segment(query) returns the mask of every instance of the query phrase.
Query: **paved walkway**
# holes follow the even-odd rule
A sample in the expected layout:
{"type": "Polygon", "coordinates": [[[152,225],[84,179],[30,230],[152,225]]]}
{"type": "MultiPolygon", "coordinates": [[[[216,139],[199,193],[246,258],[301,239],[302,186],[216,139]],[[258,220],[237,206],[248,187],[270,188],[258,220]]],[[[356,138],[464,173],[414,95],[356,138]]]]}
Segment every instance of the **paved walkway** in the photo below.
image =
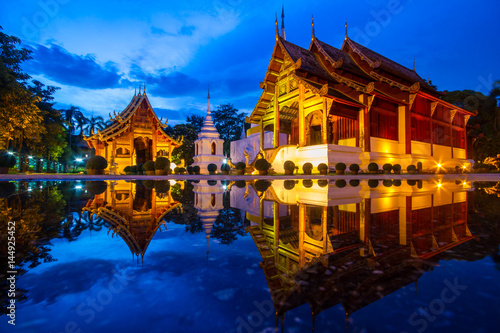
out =
{"type": "Polygon", "coordinates": [[[49,174],[0,174],[0,181],[41,180],[63,180],[67,181],[76,180],[167,180],[171,179],[178,180],[249,180],[264,179],[268,180],[289,179],[382,179],[424,179],[453,180],[484,181],[500,181],[500,173],[491,173],[487,174],[419,174],[415,175],[405,174],[400,175],[392,174],[387,175],[383,174],[335,175],[331,175],[323,176],[318,174],[314,175],[295,175],[291,176],[283,175],[275,176],[269,175],[265,176],[255,175],[174,175],[163,176],[131,175],[71,175],[49,174]]]}

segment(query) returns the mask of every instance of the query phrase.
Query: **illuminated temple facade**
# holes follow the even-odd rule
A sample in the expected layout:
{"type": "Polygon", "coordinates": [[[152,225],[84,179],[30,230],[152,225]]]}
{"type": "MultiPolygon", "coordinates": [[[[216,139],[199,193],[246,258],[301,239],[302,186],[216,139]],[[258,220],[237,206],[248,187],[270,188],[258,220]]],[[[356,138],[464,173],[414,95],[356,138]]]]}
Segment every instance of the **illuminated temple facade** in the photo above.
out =
{"type": "Polygon", "coordinates": [[[319,163],[327,163],[331,169],[339,162],[359,164],[365,170],[370,162],[377,162],[380,167],[385,163],[400,163],[404,170],[408,165],[422,162],[424,170],[435,170],[437,163],[445,168],[470,167],[466,137],[466,125],[472,113],[439,99],[443,94],[437,91],[418,75],[414,69],[407,68],[351,40],[347,34],[340,50],[315,38],[313,22],[312,40],[309,48],[305,49],[286,40],[283,27],[280,35],[276,26],[276,41],[268,68],[260,85],[263,91],[251,115],[245,120],[253,125],[247,132],[247,138],[234,144],[231,153],[233,162],[244,161],[244,153],[250,155],[249,162],[255,161],[256,154],[262,153],[276,172],[283,172],[283,161],[290,160],[300,166],[309,161],[316,167],[319,163]]]}
{"type": "Polygon", "coordinates": [[[168,126],[159,119],[150,103],[144,88],[143,93],[135,94],[128,106],[121,112],[117,115],[111,116],[112,124],[103,130],[84,138],[90,148],[95,149],[95,155],[104,157],[108,162],[108,172],[113,160],[116,165],[116,173],[123,173],[123,169],[127,166],[142,164],[150,160],[154,160],[160,156],[171,157],[172,150],[182,144],[182,140],[178,141],[168,136],[163,129],[168,126]]]}
{"type": "Polygon", "coordinates": [[[266,278],[277,315],[281,316],[290,310],[304,304],[309,304],[313,318],[322,311],[338,304],[342,305],[347,316],[390,293],[409,284],[416,284],[420,276],[433,268],[437,261],[452,258],[456,246],[476,238],[469,230],[467,216],[471,182],[411,181],[385,181],[384,186],[376,180],[351,185],[340,182],[311,181],[275,180],[265,192],[256,192],[248,182],[246,188],[231,187],[231,202],[234,207],[244,210],[252,225],[248,229],[262,258],[261,267],[266,278]],[[245,200],[237,200],[245,194],[245,200]]]}

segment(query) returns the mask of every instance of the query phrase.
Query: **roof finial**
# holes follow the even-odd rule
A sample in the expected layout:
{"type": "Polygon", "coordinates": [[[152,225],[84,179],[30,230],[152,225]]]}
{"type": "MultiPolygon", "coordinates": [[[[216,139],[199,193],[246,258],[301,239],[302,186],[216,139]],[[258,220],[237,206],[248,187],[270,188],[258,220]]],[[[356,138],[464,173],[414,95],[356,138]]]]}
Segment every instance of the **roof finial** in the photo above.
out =
{"type": "Polygon", "coordinates": [[[281,25],[281,36],[285,41],[286,39],[285,31],[284,18],[285,17],[284,10],[284,3],[282,6],[282,12],[281,16],[282,20],[281,25]]]}
{"type": "Polygon", "coordinates": [[[134,98],[136,96],[137,92],[137,87],[135,87],[134,94],[134,98]]]}
{"type": "Polygon", "coordinates": [[[207,95],[208,99],[208,103],[207,114],[210,114],[210,96],[209,87],[209,83],[208,85],[208,97],[207,95]]]}
{"type": "Polygon", "coordinates": [[[312,39],[313,41],[315,37],[315,33],[314,18],[312,14],[312,39]]]}
{"type": "Polygon", "coordinates": [[[276,29],[276,39],[278,40],[279,35],[280,37],[279,33],[278,22],[277,17],[277,13],[275,13],[275,17],[276,17],[275,21],[276,29]]]}
{"type": "Polygon", "coordinates": [[[413,71],[415,71],[415,58],[414,56],[413,63],[413,71]]]}
{"type": "Polygon", "coordinates": [[[348,37],[348,33],[347,22],[347,18],[345,18],[345,39],[349,38],[348,37]]]}
{"type": "Polygon", "coordinates": [[[146,94],[146,84],[144,81],[143,88],[143,94],[146,94]]]}
{"type": "Polygon", "coordinates": [[[139,84],[139,91],[138,89],[139,92],[138,94],[140,97],[141,93],[141,84],[139,84]]]}

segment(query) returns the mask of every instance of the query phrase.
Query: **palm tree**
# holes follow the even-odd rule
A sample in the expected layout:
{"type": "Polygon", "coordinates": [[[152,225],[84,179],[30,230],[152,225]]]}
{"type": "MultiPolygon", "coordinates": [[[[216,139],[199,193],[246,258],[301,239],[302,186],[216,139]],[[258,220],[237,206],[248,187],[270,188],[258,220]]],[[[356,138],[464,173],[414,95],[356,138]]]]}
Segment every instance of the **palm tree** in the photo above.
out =
{"type": "Polygon", "coordinates": [[[89,119],[82,113],[80,112],[75,114],[76,124],[77,125],[76,128],[80,130],[79,135],[81,137],[82,137],[84,132],[84,128],[88,125],[89,119]]]}
{"type": "Polygon", "coordinates": [[[103,117],[99,116],[92,116],[92,117],[88,119],[88,122],[86,128],[87,135],[91,135],[91,133],[97,133],[97,131],[102,130],[106,127],[106,123],[104,121],[103,117]]]}

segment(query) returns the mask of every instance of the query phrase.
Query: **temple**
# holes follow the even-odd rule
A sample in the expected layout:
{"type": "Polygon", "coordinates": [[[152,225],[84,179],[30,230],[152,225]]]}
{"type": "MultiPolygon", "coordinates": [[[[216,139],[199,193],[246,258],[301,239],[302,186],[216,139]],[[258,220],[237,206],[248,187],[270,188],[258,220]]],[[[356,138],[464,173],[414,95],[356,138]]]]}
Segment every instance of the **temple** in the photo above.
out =
{"type": "Polygon", "coordinates": [[[260,265],[266,278],[277,315],[282,316],[290,310],[304,304],[309,304],[314,319],[320,312],[338,304],[342,305],[347,316],[404,286],[414,283],[416,290],[419,277],[443,259],[452,257],[457,246],[476,238],[469,230],[467,216],[471,182],[411,181],[385,181],[384,186],[376,180],[346,185],[342,180],[335,185],[327,182],[306,180],[297,183],[293,180],[281,181],[275,180],[263,194],[252,190],[252,186],[231,189],[231,202],[235,207],[246,211],[246,216],[252,223],[247,229],[263,259],[260,265]],[[238,200],[246,192],[245,202],[238,200]]]}
{"type": "Polygon", "coordinates": [[[126,182],[122,180],[117,182],[109,181],[106,191],[95,195],[93,199],[89,200],[82,211],[89,211],[96,218],[102,218],[108,223],[109,227],[108,234],[112,232],[111,236],[117,235],[126,243],[130,250],[134,259],[142,260],[152,239],[156,233],[163,225],[166,230],[166,222],[164,218],[166,214],[174,209],[182,209],[182,205],[173,199],[170,193],[170,187],[167,181],[148,181],[147,186],[138,185],[132,182],[126,182]]]}
{"type": "Polygon", "coordinates": [[[163,129],[168,125],[158,118],[150,103],[144,87],[143,93],[134,94],[133,98],[127,107],[120,113],[109,117],[112,121],[111,125],[95,134],[91,132],[91,136],[84,138],[90,148],[95,149],[95,154],[104,157],[108,162],[108,171],[112,165],[111,160],[116,164],[116,170],[121,173],[126,166],[142,164],[149,160],[154,160],[160,156],[167,156],[170,160],[172,150],[182,144],[182,139],[178,141],[168,136],[163,129]]]}
{"type": "Polygon", "coordinates": [[[340,50],[316,38],[313,25],[312,39],[309,48],[305,49],[286,40],[283,23],[280,35],[276,20],[276,41],[268,68],[260,85],[263,91],[254,109],[246,121],[253,124],[243,142],[235,143],[231,152],[232,162],[244,161],[244,153],[250,154],[250,164],[259,153],[270,162],[275,172],[283,172],[283,161],[290,160],[300,166],[309,161],[316,167],[319,163],[327,163],[331,169],[339,162],[359,164],[364,170],[371,161],[380,165],[400,163],[404,170],[408,165],[421,162],[424,169],[435,171],[437,166],[452,169],[456,167],[471,168],[466,137],[466,124],[473,113],[439,99],[444,94],[437,91],[418,75],[416,71],[405,67],[350,39],[347,34],[347,22],[345,38],[340,50]]]}

